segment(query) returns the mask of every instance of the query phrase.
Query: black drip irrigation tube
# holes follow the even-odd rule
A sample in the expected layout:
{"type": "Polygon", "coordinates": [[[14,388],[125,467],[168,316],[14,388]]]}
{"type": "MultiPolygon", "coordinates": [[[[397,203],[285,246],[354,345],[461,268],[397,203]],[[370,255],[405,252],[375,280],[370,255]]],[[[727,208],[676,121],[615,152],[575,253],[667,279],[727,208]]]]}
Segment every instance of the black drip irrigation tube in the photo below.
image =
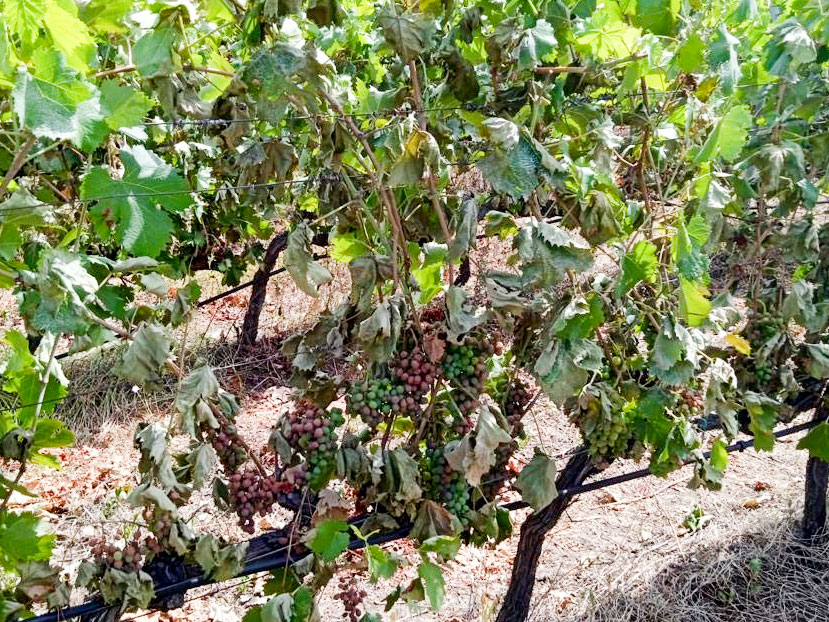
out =
{"type": "MultiPolygon", "coordinates": [[[[243,569],[235,578],[272,570],[295,562],[309,555],[307,551],[298,552],[283,546],[269,554],[258,556],[243,565],[243,569]]],[[[89,616],[118,608],[120,605],[111,605],[97,601],[91,601],[83,604],[62,609],[28,619],[27,622],[58,622],[84,616],[89,616]]],[[[605,478],[558,491],[558,497],[571,497],[653,475],[647,467],[619,475],[605,478]]],[[[203,574],[165,585],[156,587],[154,600],[158,600],[216,582],[203,574]]],[[[369,544],[382,544],[401,539],[407,536],[411,530],[411,524],[388,532],[371,536],[365,540],[357,538],[351,540],[348,546],[348,550],[358,550],[369,544]]],[[[773,432],[774,438],[781,438],[811,429],[821,422],[812,420],[773,432]]],[[[727,453],[742,451],[754,445],[753,439],[747,439],[730,444],[726,449],[727,453]]],[[[500,506],[504,510],[512,512],[529,506],[525,501],[514,501],[500,506]]],[[[348,522],[353,524],[362,521],[364,517],[359,517],[348,522]]],[[[711,452],[704,452],[704,456],[709,457],[711,452]]],[[[680,466],[685,466],[692,461],[686,461],[680,466]]]]}

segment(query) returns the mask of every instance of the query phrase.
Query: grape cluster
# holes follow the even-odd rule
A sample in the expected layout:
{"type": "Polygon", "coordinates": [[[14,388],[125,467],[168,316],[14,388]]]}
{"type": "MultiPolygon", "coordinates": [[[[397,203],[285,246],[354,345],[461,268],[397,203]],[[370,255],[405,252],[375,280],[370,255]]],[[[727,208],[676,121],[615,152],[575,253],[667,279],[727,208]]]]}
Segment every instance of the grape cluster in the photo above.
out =
{"type": "Polygon", "coordinates": [[[263,516],[270,512],[276,500],[276,496],[281,489],[279,481],[274,476],[262,476],[256,469],[248,467],[243,471],[234,472],[228,479],[229,502],[238,515],[241,528],[246,532],[252,534],[254,530],[254,517],[257,513],[263,516]]]}
{"type": "Polygon", "coordinates": [[[448,344],[442,365],[444,375],[455,384],[473,395],[477,395],[482,392],[487,373],[486,362],[495,351],[495,347],[489,342],[482,339],[472,338],[467,338],[463,344],[448,344]]]}
{"type": "Polygon", "coordinates": [[[375,377],[356,382],[352,387],[347,396],[347,412],[351,415],[357,415],[373,430],[394,411],[405,410],[416,407],[416,402],[404,396],[404,389],[387,378],[381,377],[375,377]]]}
{"type": "Polygon", "coordinates": [[[228,473],[234,471],[246,461],[247,453],[240,443],[240,439],[235,425],[228,424],[218,430],[209,429],[210,431],[209,435],[210,442],[215,451],[220,462],[228,473]]]}
{"type": "Polygon", "coordinates": [[[428,394],[439,372],[438,368],[420,349],[411,351],[401,350],[389,366],[393,376],[400,382],[406,394],[419,402],[428,394]]]}
{"type": "Polygon", "coordinates": [[[627,452],[629,441],[629,432],[624,412],[620,410],[616,411],[609,415],[603,412],[599,400],[594,398],[588,402],[585,410],[579,414],[576,421],[579,425],[589,453],[594,459],[618,457],[623,455],[627,452]]]}
{"type": "Polygon", "coordinates": [[[357,587],[353,577],[344,575],[341,575],[338,582],[338,591],[334,596],[334,598],[342,601],[345,610],[346,618],[351,622],[357,622],[360,618],[362,614],[361,606],[363,600],[367,595],[366,591],[357,587]]]}
{"type": "Polygon", "coordinates": [[[754,368],[754,375],[758,382],[758,383],[762,385],[768,383],[772,378],[772,370],[771,366],[767,363],[763,362],[756,362],[754,368]]]}
{"type": "Polygon", "coordinates": [[[510,386],[504,398],[503,402],[504,414],[514,435],[523,433],[522,419],[532,398],[530,387],[520,379],[516,378],[510,386]]]}
{"type": "Polygon", "coordinates": [[[462,473],[454,470],[446,459],[443,447],[437,447],[427,451],[426,455],[421,462],[421,474],[428,497],[443,504],[447,509],[464,522],[469,509],[470,489],[462,473]]]}
{"type": "Polygon", "coordinates": [[[307,400],[299,401],[296,409],[288,415],[284,429],[285,437],[291,445],[305,456],[306,460],[294,476],[295,486],[308,485],[317,490],[323,487],[336,463],[337,443],[336,428],[345,423],[340,409],[333,409],[329,412],[307,400]]]}
{"type": "Polygon", "coordinates": [[[144,558],[140,541],[135,537],[133,541],[126,544],[123,549],[119,548],[112,544],[106,542],[102,539],[93,542],[92,550],[92,554],[95,560],[98,565],[110,567],[118,570],[131,571],[137,571],[142,567],[144,558]]]}
{"type": "Polygon", "coordinates": [[[459,390],[453,390],[450,396],[450,412],[452,416],[452,431],[459,436],[464,436],[473,429],[474,423],[471,415],[475,413],[480,407],[480,401],[459,390]]]}

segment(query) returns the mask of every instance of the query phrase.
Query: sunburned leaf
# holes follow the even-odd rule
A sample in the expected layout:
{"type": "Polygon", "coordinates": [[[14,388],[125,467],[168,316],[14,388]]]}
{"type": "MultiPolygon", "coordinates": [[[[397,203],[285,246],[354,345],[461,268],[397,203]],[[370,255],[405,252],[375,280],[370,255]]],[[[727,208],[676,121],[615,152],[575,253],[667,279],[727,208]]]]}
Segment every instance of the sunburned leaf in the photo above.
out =
{"type": "Polygon", "coordinates": [[[734,333],[729,333],[725,338],[726,342],[739,352],[745,355],[751,354],[751,348],[750,344],[746,339],[739,335],[734,333]]]}
{"type": "Polygon", "coordinates": [[[0,204],[0,259],[11,260],[15,257],[19,250],[23,239],[22,234],[27,228],[40,226],[54,220],[52,216],[53,209],[50,205],[45,205],[22,187],[14,192],[11,196],[0,204]]]}
{"type": "Polygon", "coordinates": [[[467,436],[455,449],[447,453],[447,460],[453,468],[463,473],[467,481],[471,486],[478,486],[483,476],[489,471],[496,461],[495,450],[500,444],[510,442],[511,436],[499,424],[491,408],[485,404],[481,406],[479,418],[475,430],[474,437],[467,436]]]}
{"type": "Polygon", "coordinates": [[[391,8],[385,9],[378,14],[377,21],[381,28],[386,40],[398,54],[404,63],[408,63],[429,49],[434,31],[434,21],[432,17],[423,14],[410,12],[400,12],[393,4],[391,8]]]}
{"type": "Polygon", "coordinates": [[[158,380],[161,368],[166,362],[170,354],[171,339],[165,330],[157,324],[151,323],[141,327],[130,345],[121,362],[114,370],[121,376],[138,385],[158,380]]]}
{"type": "Polygon", "coordinates": [[[462,526],[456,517],[438,503],[430,500],[423,500],[418,505],[418,512],[410,536],[414,540],[422,542],[439,535],[453,535],[461,531],[462,526]]]}
{"type": "Polygon", "coordinates": [[[333,521],[325,521],[316,526],[306,537],[306,542],[311,550],[315,553],[325,562],[330,562],[334,560],[343,552],[347,549],[350,540],[348,524],[345,521],[335,520],[333,521]]]}
{"type": "Polygon", "coordinates": [[[315,297],[319,295],[319,286],[330,282],[333,278],[330,272],[321,264],[315,260],[311,252],[312,232],[307,223],[301,222],[289,235],[284,260],[286,268],[300,289],[307,294],[315,297]]]}
{"type": "Polygon", "coordinates": [[[119,243],[132,254],[156,257],[169,243],[174,226],[168,212],[180,212],[192,204],[188,184],[162,159],[142,146],[124,147],[119,154],[125,170],[122,179],[112,179],[105,167],[93,167],[84,177],[81,188],[81,197],[87,201],[95,201],[96,205],[90,211],[90,217],[97,233],[105,240],[114,236],[119,243]]]}
{"type": "Polygon", "coordinates": [[[805,368],[807,372],[811,376],[818,379],[825,379],[829,378],[829,344],[817,343],[819,344],[803,344],[806,350],[807,356],[805,363],[805,368]]]}
{"type": "Polygon", "coordinates": [[[521,493],[523,500],[529,503],[534,510],[539,511],[551,503],[558,495],[556,484],[556,471],[555,462],[540,450],[536,448],[533,458],[521,471],[517,478],[516,486],[521,493]]]}
{"type": "Polygon", "coordinates": [[[507,194],[516,199],[528,196],[540,183],[539,172],[542,158],[530,141],[522,137],[514,147],[506,151],[498,149],[478,161],[476,165],[486,179],[496,192],[507,194]]]}

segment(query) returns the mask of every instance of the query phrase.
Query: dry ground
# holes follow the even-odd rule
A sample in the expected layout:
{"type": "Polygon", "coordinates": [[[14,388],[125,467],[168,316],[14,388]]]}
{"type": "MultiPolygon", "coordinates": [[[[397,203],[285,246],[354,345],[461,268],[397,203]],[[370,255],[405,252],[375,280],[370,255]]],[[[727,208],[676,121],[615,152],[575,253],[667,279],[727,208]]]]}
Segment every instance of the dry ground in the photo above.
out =
{"type": "MultiPolygon", "coordinates": [[[[829,549],[800,547],[792,536],[802,506],[805,454],[794,449],[798,438],[781,440],[773,454],[740,453],[733,456],[722,492],[694,491],[685,487],[691,472],[682,470],[666,479],[646,478],[578,497],[545,542],[533,601],[532,619],[683,622],[717,620],[776,620],[781,622],[825,619],[829,597],[829,549]],[[693,508],[700,507],[706,516],[704,528],[692,532],[682,523],[693,508]]],[[[109,359],[82,359],[68,365],[71,377],[98,387],[101,393],[74,401],[64,411],[81,433],[79,445],[59,452],[65,468],[57,473],[32,468],[23,482],[41,495],[35,500],[15,499],[18,507],[38,508],[49,516],[59,536],[56,558],[71,573],[87,555],[89,538],[102,533],[115,537],[128,534],[136,512],[122,501],[126,491],[136,483],[137,452],[132,448],[132,433],[138,420],[166,419],[172,387],[137,394],[108,378],[109,359]]],[[[187,330],[183,360],[206,359],[219,366],[223,382],[244,397],[238,427],[253,448],[262,447],[290,396],[285,384],[285,363],[277,350],[279,336],[308,325],[321,310],[340,301],[349,284],[347,270],[339,266],[334,281],[316,301],[298,293],[288,277],[273,278],[262,320],[262,345],[243,353],[233,345],[248,296],[241,292],[199,312],[187,330]]],[[[517,535],[491,549],[464,548],[446,570],[447,598],[439,614],[397,606],[389,615],[392,620],[492,620],[508,583],[511,562],[518,539],[517,535]]],[[[182,610],[141,615],[140,620],[237,621],[249,605],[263,602],[261,577],[247,580],[192,592],[182,610]]],[[[519,456],[526,462],[536,444],[552,454],[563,454],[578,443],[577,433],[551,405],[539,401],[526,420],[531,439],[519,456]]],[[[233,539],[244,538],[232,516],[217,512],[205,494],[188,506],[192,527],[233,539]]],[[[323,621],[341,619],[342,610],[330,586],[319,601],[323,621]]],[[[368,587],[368,610],[382,611],[383,599],[395,584],[386,582],[368,587]]],[[[417,559],[410,544],[403,540],[388,547],[413,563],[417,559]]],[[[260,528],[280,525],[288,516],[277,513],[261,520],[260,528]]],[[[633,468],[632,464],[616,464],[605,475],[633,468]]],[[[512,515],[517,527],[526,514],[525,510],[512,515]]],[[[413,565],[404,571],[407,578],[414,575],[413,565]]]]}

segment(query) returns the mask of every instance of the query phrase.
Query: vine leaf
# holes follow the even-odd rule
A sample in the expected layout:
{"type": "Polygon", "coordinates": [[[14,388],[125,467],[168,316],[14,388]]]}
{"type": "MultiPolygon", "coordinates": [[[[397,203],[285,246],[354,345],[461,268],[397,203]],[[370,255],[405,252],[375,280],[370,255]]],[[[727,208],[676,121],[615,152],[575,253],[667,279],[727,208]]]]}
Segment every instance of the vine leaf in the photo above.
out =
{"type": "Polygon", "coordinates": [[[192,201],[187,183],[161,158],[140,145],[122,148],[120,155],[125,170],[122,179],[112,179],[105,167],[93,167],[84,177],[81,187],[81,197],[85,200],[98,202],[90,211],[90,218],[98,235],[105,240],[114,236],[121,245],[132,254],[156,257],[170,242],[174,224],[167,212],[180,212],[189,207],[192,201]]]}
{"type": "Polygon", "coordinates": [[[557,284],[567,275],[568,271],[582,272],[592,266],[593,256],[587,243],[577,239],[561,227],[545,222],[534,222],[521,229],[515,239],[514,245],[524,266],[524,279],[539,287],[543,287],[557,284]]]}
{"type": "Polygon", "coordinates": [[[442,606],[445,595],[445,584],[442,570],[438,565],[428,561],[424,561],[419,565],[418,572],[418,576],[422,580],[425,594],[430,606],[434,610],[438,610],[442,606]]]}
{"type": "Polygon", "coordinates": [[[679,10],[679,2],[676,0],[637,0],[636,5],[636,11],[633,20],[633,24],[657,35],[668,36],[674,34],[676,21],[675,17],[679,10]]]}
{"type": "Polygon", "coordinates": [[[166,363],[170,352],[171,340],[168,334],[159,324],[149,323],[144,325],[139,329],[122,360],[115,370],[121,376],[139,386],[145,383],[159,380],[161,367],[166,363]]]}
{"type": "Polygon", "coordinates": [[[532,28],[525,30],[518,51],[518,69],[533,69],[543,62],[555,60],[557,43],[555,32],[551,25],[544,19],[539,19],[532,28]]]}
{"type": "Polygon", "coordinates": [[[311,530],[306,537],[305,541],[309,548],[320,557],[323,561],[330,562],[334,560],[349,547],[349,528],[347,522],[340,520],[329,520],[321,523],[311,530]]]}
{"type": "Polygon", "coordinates": [[[47,10],[48,0],[5,0],[3,7],[3,16],[8,26],[10,31],[18,35],[24,44],[34,44],[39,34],[39,29],[47,10]]]}
{"type": "Polygon", "coordinates": [[[473,486],[478,486],[485,475],[496,462],[495,450],[501,443],[509,443],[511,439],[509,433],[500,426],[493,411],[488,405],[484,404],[480,409],[479,418],[475,428],[474,437],[467,436],[452,450],[446,453],[447,460],[452,468],[463,473],[468,483],[473,486]]]}
{"type": "Polygon", "coordinates": [[[510,150],[497,149],[477,162],[477,167],[496,192],[510,195],[513,199],[526,198],[540,183],[539,173],[542,157],[527,138],[522,137],[510,150]]]}
{"type": "Polygon", "coordinates": [[[407,12],[398,13],[396,8],[384,10],[378,15],[377,19],[387,43],[396,51],[404,63],[414,60],[428,49],[434,32],[434,19],[427,15],[407,12]]]}
{"type": "Polygon", "coordinates": [[[284,257],[285,266],[299,288],[308,295],[315,297],[319,296],[319,286],[330,282],[333,278],[327,268],[315,260],[310,248],[313,237],[309,224],[302,222],[289,234],[284,257]]]}
{"type": "Polygon", "coordinates": [[[33,55],[34,74],[30,73],[23,66],[19,69],[12,95],[14,110],[21,124],[37,136],[57,140],[69,140],[77,147],[83,146],[86,138],[96,130],[97,122],[102,121],[99,98],[94,94],[90,85],[82,80],[77,72],[68,66],[63,55],[53,49],[39,48],[33,55]]]}
{"type": "Polygon", "coordinates": [[[172,48],[177,36],[177,31],[169,26],[164,26],[155,29],[141,37],[135,44],[133,48],[133,55],[138,72],[145,78],[152,78],[160,76],[166,76],[172,73],[173,69],[172,48]]]}
{"type": "Polygon", "coordinates": [[[522,470],[517,477],[516,486],[521,493],[523,500],[530,504],[534,511],[538,511],[550,504],[558,495],[556,484],[556,469],[555,462],[539,449],[536,448],[533,458],[522,470]]]}
{"type": "Polygon", "coordinates": [[[43,533],[46,526],[35,514],[28,512],[14,513],[5,511],[0,517],[0,564],[5,570],[15,571],[19,563],[30,561],[45,561],[50,559],[54,536],[43,533]]]}
{"type": "Polygon", "coordinates": [[[18,252],[23,240],[22,233],[26,228],[38,226],[53,221],[53,208],[39,201],[24,188],[19,188],[9,198],[0,204],[0,258],[8,261],[14,259],[18,252]]]}
{"type": "Polygon", "coordinates": [[[367,545],[365,554],[371,583],[375,583],[379,578],[390,579],[395,573],[398,566],[398,562],[396,558],[390,555],[377,545],[367,545]]]}
{"type": "Polygon", "coordinates": [[[731,162],[739,156],[747,140],[747,131],[751,126],[753,121],[748,107],[744,105],[738,105],[731,108],[718,123],[714,130],[710,133],[696,157],[695,162],[697,164],[713,159],[719,155],[727,162],[731,162]]]}
{"type": "Polygon", "coordinates": [[[120,85],[116,80],[106,80],[100,86],[101,106],[105,122],[111,130],[118,130],[122,128],[129,128],[140,125],[152,105],[151,100],[144,94],[131,87],[120,85]]]}
{"type": "Polygon", "coordinates": [[[829,378],[829,344],[817,343],[819,344],[804,344],[808,356],[805,361],[805,370],[813,377],[819,379],[825,379],[829,378]]]}
{"type": "Polygon", "coordinates": [[[455,558],[460,549],[461,545],[460,538],[456,535],[436,535],[422,542],[419,549],[422,554],[432,552],[436,553],[441,561],[448,561],[455,558]]]}
{"type": "Polygon", "coordinates": [[[766,56],[765,67],[772,74],[782,76],[797,69],[800,65],[812,62],[816,59],[817,55],[815,44],[809,34],[796,18],[792,17],[777,26],[765,46],[766,56]]]}
{"type": "Polygon", "coordinates": [[[653,283],[657,280],[658,271],[657,248],[652,242],[645,240],[639,240],[630,251],[623,256],[621,263],[621,271],[616,290],[617,295],[621,296],[627,293],[642,281],[653,283]]]}
{"type": "Polygon", "coordinates": [[[422,542],[434,537],[442,535],[453,535],[463,529],[458,519],[441,505],[431,500],[423,500],[418,505],[418,512],[410,535],[412,539],[422,542]]]}
{"type": "MultiPolygon", "coordinates": [[[[58,1],[48,2],[48,7],[43,17],[43,23],[51,38],[56,48],[62,52],[70,66],[82,72],[88,70],[89,62],[95,53],[95,43],[89,35],[86,25],[72,13],[64,9],[58,1]]],[[[21,0],[21,2],[27,2],[32,0],[21,0]]],[[[74,5],[68,5],[74,9],[74,5]]]]}
{"type": "Polygon", "coordinates": [[[205,573],[218,582],[236,577],[243,567],[245,555],[248,546],[246,542],[235,544],[224,544],[210,534],[206,534],[197,540],[194,557],[205,573]]]}
{"type": "Polygon", "coordinates": [[[821,422],[807,433],[798,443],[797,449],[807,449],[811,457],[817,458],[823,461],[829,461],[829,423],[825,422],[821,422]]]}
{"type": "Polygon", "coordinates": [[[723,89],[726,94],[730,94],[739,82],[742,75],[738,50],[740,41],[729,32],[725,25],[721,24],[718,30],[718,34],[710,44],[709,63],[717,69],[723,84],[723,89]]]}
{"type": "Polygon", "coordinates": [[[447,289],[446,298],[448,333],[449,340],[457,343],[461,336],[469,332],[489,319],[489,314],[487,309],[471,307],[467,300],[467,294],[462,287],[452,286],[447,289]]]}
{"type": "Polygon", "coordinates": [[[745,405],[750,417],[749,429],[754,434],[754,448],[759,451],[772,451],[775,441],[775,437],[772,430],[777,422],[777,417],[780,405],[777,401],[765,395],[749,391],[745,395],[745,405]]]}

